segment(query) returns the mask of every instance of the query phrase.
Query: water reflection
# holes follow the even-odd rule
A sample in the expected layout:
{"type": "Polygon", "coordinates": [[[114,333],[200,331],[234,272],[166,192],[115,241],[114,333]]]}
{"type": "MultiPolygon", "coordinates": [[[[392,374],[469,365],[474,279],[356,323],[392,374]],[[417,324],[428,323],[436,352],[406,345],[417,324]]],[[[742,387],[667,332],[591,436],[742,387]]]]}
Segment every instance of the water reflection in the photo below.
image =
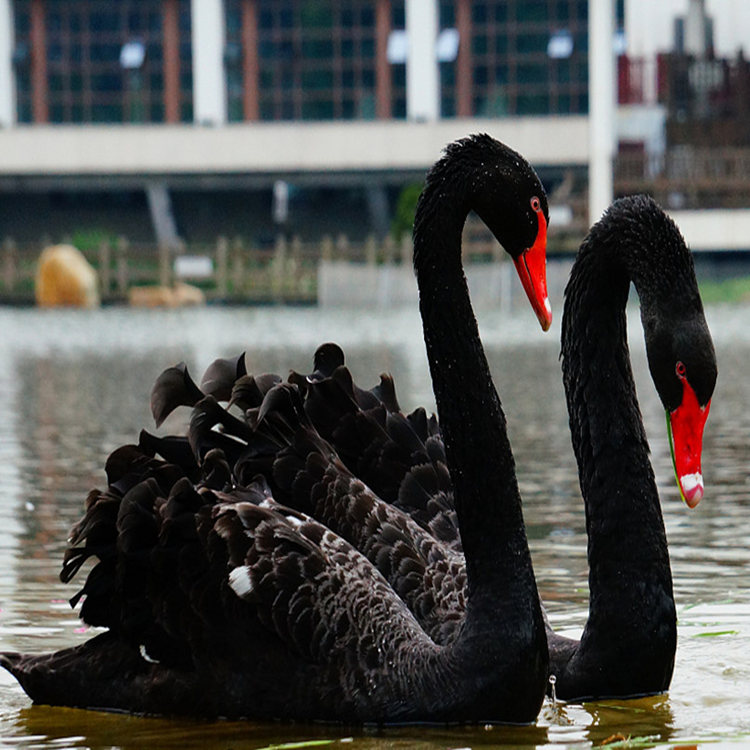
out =
{"type": "MultiPolygon", "coordinates": [[[[209,309],[200,311],[74,312],[52,315],[32,310],[0,311],[0,383],[4,396],[0,403],[0,649],[50,651],[88,638],[66,601],[75,591],[59,583],[57,576],[68,529],[79,516],[87,490],[103,483],[103,460],[116,445],[135,440],[141,427],[151,425],[147,393],[162,368],[184,359],[196,377],[216,357],[245,352],[252,371],[308,371],[316,345],[334,339],[344,346],[356,380],[371,386],[381,371],[393,372],[403,407],[434,406],[418,316],[414,310],[379,312],[353,320],[346,311],[209,309]]],[[[0,673],[0,733],[20,747],[109,746],[117,736],[118,747],[262,747],[273,743],[314,739],[362,747],[560,746],[598,744],[617,734],[674,743],[750,735],[750,719],[746,715],[746,687],[750,682],[750,598],[748,594],[750,469],[748,465],[750,380],[744,376],[750,351],[747,308],[708,310],[719,361],[719,379],[705,438],[703,465],[707,492],[697,511],[689,512],[679,500],[673,480],[663,412],[646,369],[640,326],[634,315],[631,340],[634,371],[663,505],[672,561],[679,620],[679,641],[675,677],[668,697],[580,706],[546,706],[535,727],[449,730],[414,728],[356,731],[337,728],[170,721],[29,706],[26,698],[8,675],[0,673]]],[[[558,361],[559,329],[544,337],[533,319],[483,315],[480,323],[491,366],[507,415],[539,588],[556,629],[576,635],[587,618],[587,577],[585,524],[568,430],[558,361]]]]}

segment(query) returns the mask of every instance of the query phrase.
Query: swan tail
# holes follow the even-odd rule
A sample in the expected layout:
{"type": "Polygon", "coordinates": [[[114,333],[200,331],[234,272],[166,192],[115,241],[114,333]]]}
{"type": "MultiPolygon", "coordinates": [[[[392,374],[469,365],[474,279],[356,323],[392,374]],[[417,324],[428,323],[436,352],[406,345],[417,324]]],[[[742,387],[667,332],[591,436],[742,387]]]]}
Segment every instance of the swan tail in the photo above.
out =
{"type": "Polygon", "coordinates": [[[134,646],[107,632],[98,635],[82,644],[50,654],[0,653],[0,663],[19,683],[28,696],[37,704],[109,710],[123,710],[139,713],[154,713],[209,715],[214,712],[211,702],[211,691],[200,685],[195,672],[165,668],[149,655],[144,647],[134,646]]]}

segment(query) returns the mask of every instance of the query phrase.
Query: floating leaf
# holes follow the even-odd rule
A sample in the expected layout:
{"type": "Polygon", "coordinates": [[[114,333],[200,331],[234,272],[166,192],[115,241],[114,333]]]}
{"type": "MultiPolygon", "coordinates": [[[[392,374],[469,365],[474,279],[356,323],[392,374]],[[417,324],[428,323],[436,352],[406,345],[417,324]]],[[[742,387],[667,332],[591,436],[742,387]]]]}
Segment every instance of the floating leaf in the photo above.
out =
{"type": "Polygon", "coordinates": [[[296,750],[299,748],[304,748],[321,746],[333,744],[335,740],[327,739],[323,739],[319,740],[307,740],[284,743],[276,744],[272,744],[258,749],[261,750],[296,750]]]}

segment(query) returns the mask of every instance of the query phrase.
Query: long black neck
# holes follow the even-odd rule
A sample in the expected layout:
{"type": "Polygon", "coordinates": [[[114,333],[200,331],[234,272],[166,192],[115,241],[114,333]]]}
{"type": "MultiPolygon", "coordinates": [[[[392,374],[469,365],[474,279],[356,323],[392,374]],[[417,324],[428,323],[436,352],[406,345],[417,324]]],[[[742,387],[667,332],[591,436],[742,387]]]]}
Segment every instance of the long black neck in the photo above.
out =
{"type": "Polygon", "coordinates": [[[438,187],[434,185],[423,194],[415,227],[415,267],[420,294],[420,306],[427,352],[449,470],[453,481],[456,509],[466,561],[471,613],[482,611],[489,623],[499,615],[515,622],[522,616],[529,618],[530,607],[535,606],[537,594],[524,527],[514,462],[506,432],[506,422],[480,339],[461,264],[461,231],[469,208],[459,194],[451,195],[450,190],[460,191],[460,183],[447,179],[438,187]],[[514,608],[519,611],[498,612],[498,608],[514,608]]]}
{"type": "Polygon", "coordinates": [[[590,601],[589,617],[577,655],[581,670],[589,649],[593,656],[589,666],[602,672],[619,668],[628,671],[636,659],[645,655],[646,644],[666,661],[660,668],[667,683],[652,690],[665,689],[670,677],[676,635],[672,584],[666,537],[654,475],[632,375],[626,332],[626,306],[631,279],[641,299],[642,309],[653,313],[660,291],[653,279],[662,272],[657,260],[647,258],[649,245],[636,231],[637,221],[619,227],[615,215],[594,229],[581,248],[567,287],[563,319],[562,350],[563,374],[573,443],[585,507],[588,548],[590,601]]]}

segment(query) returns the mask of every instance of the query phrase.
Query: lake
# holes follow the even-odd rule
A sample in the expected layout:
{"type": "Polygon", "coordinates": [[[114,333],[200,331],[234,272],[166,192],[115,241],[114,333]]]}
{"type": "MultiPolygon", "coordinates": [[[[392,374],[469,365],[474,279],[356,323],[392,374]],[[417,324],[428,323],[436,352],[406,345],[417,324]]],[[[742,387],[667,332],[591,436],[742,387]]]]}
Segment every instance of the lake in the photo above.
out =
{"type": "MultiPolygon", "coordinates": [[[[0,310],[0,650],[51,651],[89,638],[67,601],[77,588],[60,584],[58,575],[66,538],[90,488],[104,485],[103,463],[108,453],[120,444],[135,441],[141,427],[152,428],[147,399],[154,379],[166,367],[184,359],[197,380],[213,358],[246,352],[251,372],[309,370],[313,350],[326,339],[342,344],[356,381],[369,387],[383,370],[393,373],[403,408],[434,407],[418,315],[414,308],[358,311],[310,308],[212,308],[154,311],[107,308],[95,311],[0,310]]],[[[660,490],[670,546],[680,637],[670,693],[647,699],[568,705],[546,703],[535,727],[365,728],[172,720],[33,706],[11,676],[0,672],[0,742],[19,748],[101,747],[258,748],[292,742],[361,748],[560,747],[597,745],[618,734],[647,744],[750,743],[750,585],[750,409],[750,307],[730,306],[706,309],[719,360],[719,379],[706,430],[703,459],[706,495],[694,512],[680,503],[673,477],[663,411],[646,370],[642,334],[636,309],[630,316],[630,343],[640,400],[660,490]]],[[[555,627],[578,635],[588,613],[585,519],[570,442],[559,365],[559,305],[554,305],[557,318],[550,333],[542,334],[530,310],[480,313],[480,328],[508,421],[538,585],[555,627]]]]}

